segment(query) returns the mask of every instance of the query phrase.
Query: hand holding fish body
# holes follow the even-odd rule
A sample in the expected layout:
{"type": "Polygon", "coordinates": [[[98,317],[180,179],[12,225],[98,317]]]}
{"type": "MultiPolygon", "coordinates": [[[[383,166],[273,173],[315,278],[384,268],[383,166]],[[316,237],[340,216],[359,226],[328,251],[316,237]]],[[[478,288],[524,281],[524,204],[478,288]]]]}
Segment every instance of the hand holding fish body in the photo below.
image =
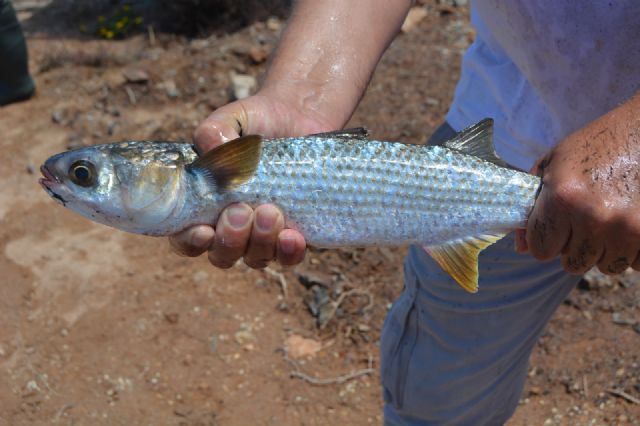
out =
{"type": "Polygon", "coordinates": [[[246,136],[217,147],[200,157],[191,145],[166,142],[128,142],[83,148],[52,156],[42,167],[43,178],[40,182],[50,195],[67,207],[94,221],[129,232],[157,236],[173,234],[193,225],[215,223],[223,208],[236,201],[251,204],[275,203],[284,211],[288,227],[299,230],[311,246],[327,247],[419,244],[468,291],[477,291],[477,254],[511,230],[524,226],[540,186],[540,178],[506,167],[495,155],[492,143],[492,121],[486,120],[460,133],[442,146],[426,146],[368,140],[364,135],[346,131],[292,138],[264,139],[258,136],[246,136]]]}

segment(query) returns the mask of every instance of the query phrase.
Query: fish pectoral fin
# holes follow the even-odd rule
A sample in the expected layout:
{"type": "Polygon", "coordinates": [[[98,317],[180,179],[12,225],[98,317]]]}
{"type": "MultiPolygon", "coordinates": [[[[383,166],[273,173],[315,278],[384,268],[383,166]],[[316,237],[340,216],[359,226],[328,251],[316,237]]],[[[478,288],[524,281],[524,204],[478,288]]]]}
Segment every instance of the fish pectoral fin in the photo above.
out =
{"type": "Polygon", "coordinates": [[[496,153],[493,141],[493,119],[487,118],[474,125],[467,128],[460,132],[454,137],[443,144],[445,147],[465,154],[474,156],[481,159],[503,167],[509,167],[496,153]]]}
{"type": "Polygon", "coordinates": [[[478,290],[478,256],[481,251],[503,238],[507,234],[484,234],[477,236],[469,237],[458,239],[442,245],[436,246],[422,246],[427,252],[440,266],[445,271],[453,278],[467,291],[475,294],[478,290]]]}
{"type": "Polygon", "coordinates": [[[357,139],[368,138],[369,134],[367,129],[363,127],[358,127],[356,128],[352,128],[332,131],[313,134],[306,136],[309,137],[334,138],[355,138],[357,139]]]}
{"type": "Polygon", "coordinates": [[[228,190],[244,183],[254,176],[260,161],[262,146],[262,137],[257,135],[248,135],[233,140],[218,146],[197,159],[189,165],[189,169],[199,171],[212,180],[218,190],[228,190]]]}

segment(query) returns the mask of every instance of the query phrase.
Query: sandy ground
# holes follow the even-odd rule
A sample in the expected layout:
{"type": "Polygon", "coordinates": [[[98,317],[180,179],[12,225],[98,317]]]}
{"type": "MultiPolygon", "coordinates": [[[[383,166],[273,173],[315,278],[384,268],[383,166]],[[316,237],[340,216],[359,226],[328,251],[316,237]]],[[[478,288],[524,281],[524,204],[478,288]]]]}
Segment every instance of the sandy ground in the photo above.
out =
{"type": "MultiPolygon", "coordinates": [[[[231,72],[259,76],[265,65],[256,49],[269,53],[274,46],[281,24],[259,22],[236,33],[189,40],[174,35],[158,34],[153,45],[145,34],[110,42],[75,36],[51,36],[35,27],[29,30],[31,65],[39,90],[32,100],[0,109],[0,338],[0,424],[83,424],[278,425],[381,424],[381,407],[377,350],[380,330],[387,308],[401,289],[403,249],[312,251],[302,266],[278,276],[278,266],[265,273],[238,266],[223,272],[210,267],[204,259],[186,259],[171,253],[166,240],[130,235],[88,222],[54,203],[37,184],[38,165],[50,155],[72,147],[128,139],[188,139],[195,125],[213,109],[231,100],[231,72]],[[323,327],[307,308],[355,289],[323,327]],[[293,335],[319,342],[314,355],[293,360],[286,356],[285,342],[293,335]],[[342,383],[314,384],[313,380],[345,376],[356,376],[342,383]],[[141,83],[127,81],[125,69],[145,72],[141,83]]],[[[583,282],[559,309],[534,352],[527,386],[512,425],[606,425],[640,424],[640,288],[636,274],[610,280],[594,278],[583,282]]],[[[352,124],[367,126],[376,138],[422,142],[442,119],[453,92],[461,54],[472,38],[466,8],[442,8],[427,2],[428,15],[410,32],[401,35],[388,51],[352,124]]]]}

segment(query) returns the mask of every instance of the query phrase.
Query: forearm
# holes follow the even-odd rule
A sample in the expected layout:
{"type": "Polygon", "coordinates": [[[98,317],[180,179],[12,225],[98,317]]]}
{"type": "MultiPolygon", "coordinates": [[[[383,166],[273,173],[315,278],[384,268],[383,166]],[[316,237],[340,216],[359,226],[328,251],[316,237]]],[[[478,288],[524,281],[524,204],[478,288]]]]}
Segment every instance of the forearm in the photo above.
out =
{"type": "Polygon", "coordinates": [[[411,4],[411,0],[298,0],[266,77],[261,93],[265,94],[274,93],[281,96],[293,96],[300,109],[310,111],[318,115],[333,128],[339,128],[347,122],[358,103],[381,56],[398,31],[411,4]]]}

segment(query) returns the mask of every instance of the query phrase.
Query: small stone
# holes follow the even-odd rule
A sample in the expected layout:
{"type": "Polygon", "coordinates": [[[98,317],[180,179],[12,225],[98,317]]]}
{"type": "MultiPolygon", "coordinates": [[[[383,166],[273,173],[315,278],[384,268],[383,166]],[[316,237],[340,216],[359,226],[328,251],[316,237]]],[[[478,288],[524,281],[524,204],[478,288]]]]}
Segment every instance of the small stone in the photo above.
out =
{"type": "Polygon", "coordinates": [[[63,124],[65,120],[65,115],[64,111],[60,109],[57,109],[52,112],[51,118],[54,123],[59,124],[63,124]]]}
{"type": "Polygon", "coordinates": [[[212,353],[215,353],[217,350],[218,343],[220,339],[219,338],[217,335],[214,335],[210,337],[209,342],[209,348],[212,353]]]}
{"type": "Polygon", "coordinates": [[[233,92],[235,99],[243,99],[249,97],[257,87],[257,82],[256,78],[250,75],[242,74],[232,74],[231,77],[233,92]]]}
{"type": "Polygon", "coordinates": [[[200,270],[198,271],[197,271],[193,274],[192,278],[195,283],[199,284],[203,283],[209,279],[209,275],[206,271],[200,270]]]}
{"type": "Polygon", "coordinates": [[[248,54],[250,58],[254,64],[258,64],[262,63],[267,59],[268,55],[267,51],[263,48],[259,46],[252,46],[249,50],[248,54]]]}
{"type": "Polygon", "coordinates": [[[256,336],[251,332],[248,330],[240,330],[234,334],[234,340],[240,345],[245,345],[245,344],[256,340],[256,336]]]}
{"type": "Polygon", "coordinates": [[[172,313],[163,313],[164,317],[169,323],[173,324],[177,324],[179,320],[179,314],[174,312],[172,313]]]}
{"type": "Polygon", "coordinates": [[[333,281],[333,276],[329,274],[321,272],[315,271],[310,270],[303,267],[297,267],[294,272],[301,284],[303,284],[306,288],[310,288],[316,285],[321,286],[325,288],[331,288],[333,281]]]}
{"type": "Polygon", "coordinates": [[[35,167],[34,165],[29,163],[29,164],[26,165],[25,169],[27,173],[31,175],[35,173],[35,167]]]}
{"type": "Polygon", "coordinates": [[[280,31],[282,27],[282,24],[279,18],[272,16],[267,19],[266,23],[266,27],[270,30],[276,32],[280,31]]]}
{"type": "Polygon", "coordinates": [[[536,386],[531,386],[530,390],[529,388],[529,393],[532,395],[541,395],[543,391],[542,390],[540,387],[536,386]]]}
{"type": "Polygon", "coordinates": [[[129,83],[139,83],[137,84],[145,83],[149,80],[149,76],[146,71],[136,68],[126,68],[122,70],[122,74],[129,83]]]}
{"type": "Polygon", "coordinates": [[[412,30],[427,16],[427,11],[424,7],[420,6],[416,6],[411,8],[408,13],[403,24],[402,23],[401,31],[404,33],[410,32],[412,30]]]}
{"type": "Polygon", "coordinates": [[[181,93],[177,87],[175,82],[172,80],[168,80],[163,83],[163,85],[166,95],[171,98],[175,98],[179,97],[181,93]]]}
{"type": "Polygon", "coordinates": [[[321,343],[315,340],[303,337],[295,334],[290,336],[286,339],[284,344],[286,352],[290,358],[295,359],[309,357],[313,357],[321,348],[321,343]]]}
{"type": "Polygon", "coordinates": [[[636,321],[626,318],[625,318],[618,312],[614,312],[612,315],[612,320],[615,324],[622,325],[634,325],[636,321]]]}

